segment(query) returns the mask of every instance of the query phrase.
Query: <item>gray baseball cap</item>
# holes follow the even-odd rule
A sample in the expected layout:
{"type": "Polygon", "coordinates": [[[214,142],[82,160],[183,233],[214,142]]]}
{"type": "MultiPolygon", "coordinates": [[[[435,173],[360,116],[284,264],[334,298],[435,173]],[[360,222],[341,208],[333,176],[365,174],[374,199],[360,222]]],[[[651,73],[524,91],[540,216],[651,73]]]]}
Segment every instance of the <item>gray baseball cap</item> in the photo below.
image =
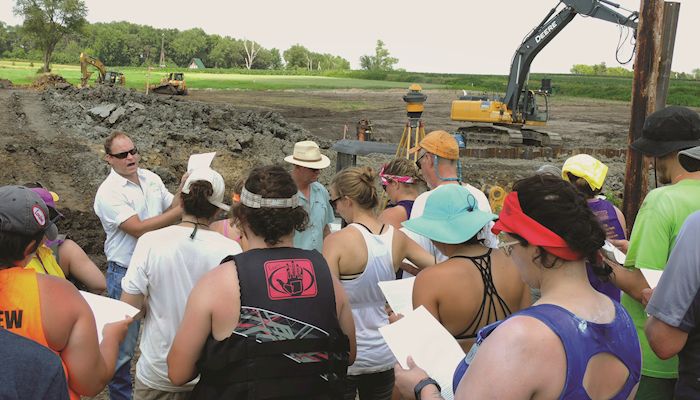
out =
{"type": "Polygon", "coordinates": [[[697,172],[696,167],[691,166],[690,159],[700,160],[700,145],[692,148],[681,151],[678,154],[678,159],[681,165],[686,171],[691,172],[697,172]]]}
{"type": "Polygon", "coordinates": [[[21,234],[27,236],[33,236],[43,231],[49,240],[53,240],[57,237],[58,231],[55,225],[49,218],[49,211],[44,201],[35,193],[26,187],[9,185],[0,187],[0,231],[21,234]]]}

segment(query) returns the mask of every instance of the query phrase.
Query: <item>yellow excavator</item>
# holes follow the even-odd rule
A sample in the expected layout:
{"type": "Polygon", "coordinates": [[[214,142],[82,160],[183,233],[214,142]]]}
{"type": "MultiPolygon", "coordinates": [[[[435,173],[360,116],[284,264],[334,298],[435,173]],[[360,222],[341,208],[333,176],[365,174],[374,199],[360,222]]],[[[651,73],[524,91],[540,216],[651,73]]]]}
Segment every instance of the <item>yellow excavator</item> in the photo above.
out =
{"type": "Polygon", "coordinates": [[[184,77],[184,73],[180,72],[172,72],[162,78],[159,84],[155,85],[150,85],[149,88],[150,91],[158,94],[175,95],[187,95],[187,88],[186,83],[184,77]]]}
{"type": "Polygon", "coordinates": [[[527,35],[513,57],[508,84],[505,96],[482,94],[465,94],[451,104],[451,120],[471,123],[459,129],[458,133],[467,143],[524,144],[558,147],[562,145],[561,135],[541,130],[548,120],[548,96],[551,92],[551,80],[542,79],[542,88],[535,90],[530,90],[527,85],[531,63],[539,52],[578,14],[597,18],[636,30],[638,18],[638,12],[626,10],[630,15],[622,15],[613,8],[621,9],[620,5],[608,0],[561,0],[535,28],[527,35]],[[564,8],[558,11],[559,4],[565,4],[564,8]]]}
{"type": "Polygon", "coordinates": [[[88,87],[88,81],[92,74],[88,69],[89,64],[98,69],[98,77],[95,83],[108,85],[110,86],[119,85],[123,86],[125,83],[125,78],[123,73],[112,71],[107,71],[106,66],[98,59],[84,53],[80,53],[81,79],[81,87],[88,87]]]}

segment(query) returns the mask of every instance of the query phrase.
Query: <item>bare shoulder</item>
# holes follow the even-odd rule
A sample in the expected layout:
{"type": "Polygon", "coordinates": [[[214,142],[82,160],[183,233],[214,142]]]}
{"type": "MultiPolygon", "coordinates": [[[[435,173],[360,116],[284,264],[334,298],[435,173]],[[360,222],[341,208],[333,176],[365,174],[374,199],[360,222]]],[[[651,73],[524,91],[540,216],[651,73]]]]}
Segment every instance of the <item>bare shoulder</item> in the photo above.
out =
{"type": "Polygon", "coordinates": [[[37,274],[37,279],[39,291],[41,297],[42,303],[50,307],[60,307],[67,306],[66,309],[73,308],[75,304],[86,304],[85,301],[78,291],[75,286],[66,279],[44,274],[37,274]]]}
{"type": "Polygon", "coordinates": [[[557,346],[561,346],[561,342],[558,336],[545,324],[541,321],[533,317],[519,315],[509,318],[498,326],[498,327],[489,337],[489,341],[497,342],[513,350],[518,350],[513,353],[519,353],[525,357],[534,358],[548,358],[553,348],[557,346]]]}

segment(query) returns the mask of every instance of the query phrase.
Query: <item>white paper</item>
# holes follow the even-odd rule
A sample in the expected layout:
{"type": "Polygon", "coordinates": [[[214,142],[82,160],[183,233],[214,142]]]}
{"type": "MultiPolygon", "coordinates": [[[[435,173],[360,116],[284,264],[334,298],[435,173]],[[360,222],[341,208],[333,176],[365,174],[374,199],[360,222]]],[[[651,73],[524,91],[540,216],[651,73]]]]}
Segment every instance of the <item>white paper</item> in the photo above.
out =
{"type": "Polygon", "coordinates": [[[663,270],[657,270],[642,268],[640,268],[640,270],[644,276],[647,282],[652,289],[656,287],[658,284],[660,279],[663,272],[663,270]]]}
{"type": "Polygon", "coordinates": [[[107,297],[83,291],[79,291],[90,307],[94,315],[97,329],[98,342],[103,341],[102,333],[103,329],[106,324],[119,321],[124,320],[126,316],[133,317],[140,311],[138,309],[124,302],[107,297]]]}
{"type": "Polygon", "coordinates": [[[187,171],[190,172],[195,169],[204,168],[210,168],[212,162],[217,152],[210,152],[208,153],[194,154],[190,155],[188,163],[187,171]]]}
{"type": "Polygon", "coordinates": [[[624,265],[626,259],[626,255],[611,243],[606,240],[604,246],[600,249],[602,249],[605,256],[609,259],[616,262],[621,265],[624,265]]]}
{"type": "Polygon", "coordinates": [[[379,328],[380,332],[396,358],[403,368],[407,368],[406,359],[410,355],[418,365],[440,384],[443,398],[453,400],[452,380],[454,372],[458,364],[466,356],[458,343],[453,337],[422,305],[407,314],[401,319],[389,325],[379,328]]]}
{"type": "Polygon", "coordinates": [[[413,311],[412,294],[415,278],[413,277],[388,281],[380,281],[378,284],[387,301],[395,313],[405,315],[413,311]]]}

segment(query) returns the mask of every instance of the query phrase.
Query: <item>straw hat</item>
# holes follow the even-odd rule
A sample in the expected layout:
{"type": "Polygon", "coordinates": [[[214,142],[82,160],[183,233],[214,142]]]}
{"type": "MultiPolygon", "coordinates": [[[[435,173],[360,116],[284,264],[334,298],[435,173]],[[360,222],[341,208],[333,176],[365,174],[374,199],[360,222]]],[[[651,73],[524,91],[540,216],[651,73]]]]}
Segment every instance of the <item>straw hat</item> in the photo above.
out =
{"type": "Polygon", "coordinates": [[[329,158],[322,154],[321,153],[318,144],[312,141],[301,141],[294,144],[293,155],[287,156],[284,160],[292,164],[313,169],[323,169],[329,166],[330,162],[329,158]]]}

